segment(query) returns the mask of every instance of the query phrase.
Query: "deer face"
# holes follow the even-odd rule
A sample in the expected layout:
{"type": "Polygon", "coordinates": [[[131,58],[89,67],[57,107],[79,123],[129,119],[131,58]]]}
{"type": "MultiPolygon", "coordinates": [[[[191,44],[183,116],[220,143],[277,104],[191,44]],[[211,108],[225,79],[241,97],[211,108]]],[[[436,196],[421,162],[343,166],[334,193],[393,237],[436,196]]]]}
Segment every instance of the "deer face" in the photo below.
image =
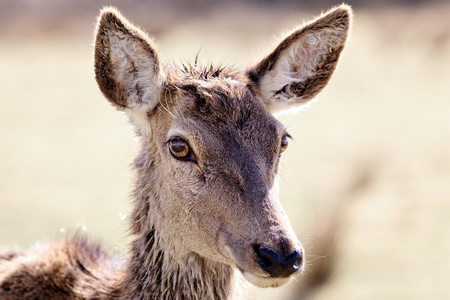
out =
{"type": "Polygon", "coordinates": [[[164,194],[161,206],[169,220],[178,220],[171,223],[172,236],[182,235],[180,243],[187,252],[193,251],[202,256],[238,267],[257,285],[278,285],[293,273],[300,271],[302,266],[302,249],[278,201],[277,190],[277,174],[281,153],[286,149],[289,136],[284,127],[268,111],[262,100],[253,92],[247,83],[225,72],[216,78],[210,79],[185,80],[175,84],[177,88],[169,87],[173,92],[167,108],[172,114],[160,109],[154,122],[166,125],[154,133],[161,158],[161,176],[170,179],[164,181],[164,194]],[[274,282],[273,277],[282,278],[274,282]],[[264,277],[272,280],[263,282],[264,277]]]}
{"type": "Polygon", "coordinates": [[[96,78],[103,93],[112,104],[127,113],[143,143],[155,166],[153,170],[160,177],[156,202],[152,204],[153,226],[175,245],[178,256],[191,253],[236,267],[250,282],[261,287],[278,286],[287,282],[291,276],[302,270],[304,253],[278,200],[278,173],[281,154],[286,148],[290,137],[284,126],[270,114],[276,109],[299,105],[311,99],[326,85],[334,70],[346,39],[349,25],[349,9],[343,6],[294,31],[268,56],[245,72],[238,72],[223,68],[192,67],[178,70],[162,66],[151,40],[112,9],[104,10],[98,22],[95,54],[96,78]]]}

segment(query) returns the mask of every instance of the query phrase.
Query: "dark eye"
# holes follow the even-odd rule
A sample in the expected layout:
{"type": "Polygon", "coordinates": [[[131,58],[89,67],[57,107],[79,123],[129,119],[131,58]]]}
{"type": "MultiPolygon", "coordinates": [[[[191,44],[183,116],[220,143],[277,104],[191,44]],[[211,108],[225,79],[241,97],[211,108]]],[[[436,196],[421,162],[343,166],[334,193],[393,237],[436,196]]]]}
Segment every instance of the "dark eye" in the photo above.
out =
{"type": "Polygon", "coordinates": [[[290,135],[286,134],[282,137],[280,147],[280,151],[279,155],[285,151],[288,145],[290,135]]]}
{"type": "Polygon", "coordinates": [[[191,150],[187,142],[182,138],[177,136],[170,139],[168,143],[169,149],[170,152],[173,157],[179,160],[193,160],[191,150]]]}

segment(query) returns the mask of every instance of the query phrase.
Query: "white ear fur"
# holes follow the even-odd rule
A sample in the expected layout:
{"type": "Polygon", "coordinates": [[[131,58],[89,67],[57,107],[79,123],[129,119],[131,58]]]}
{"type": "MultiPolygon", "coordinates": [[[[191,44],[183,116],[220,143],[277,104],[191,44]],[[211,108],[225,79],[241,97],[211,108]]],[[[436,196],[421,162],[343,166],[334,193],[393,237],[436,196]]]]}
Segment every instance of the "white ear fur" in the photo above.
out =
{"type": "Polygon", "coordinates": [[[311,22],[297,28],[290,33],[269,56],[264,59],[255,67],[248,71],[249,77],[256,82],[268,108],[273,112],[304,104],[314,98],[323,88],[327,84],[335,69],[341,52],[345,44],[350,26],[351,10],[347,5],[341,5],[311,22]]]}
{"type": "Polygon", "coordinates": [[[150,109],[155,107],[159,101],[160,94],[164,79],[159,67],[151,55],[146,50],[141,47],[140,42],[129,36],[123,36],[114,33],[110,35],[111,46],[110,55],[111,64],[115,65],[114,73],[116,81],[127,90],[127,108],[132,109],[145,105],[150,109]]]}
{"type": "Polygon", "coordinates": [[[155,61],[140,47],[139,42],[128,36],[120,37],[114,35],[110,36],[111,44],[111,62],[116,65],[116,80],[124,86],[128,90],[127,97],[128,97],[127,106],[124,111],[134,125],[136,130],[140,135],[145,136],[151,134],[151,129],[148,120],[148,113],[156,107],[160,100],[160,95],[164,80],[163,74],[160,71],[155,74],[155,70],[159,70],[159,66],[155,66],[155,61]]]}
{"type": "Polygon", "coordinates": [[[317,34],[309,34],[299,41],[290,46],[280,57],[274,69],[261,79],[261,92],[268,106],[275,110],[282,110],[298,104],[303,104],[312,99],[312,95],[294,95],[285,91],[277,93],[277,91],[281,91],[285,86],[290,86],[296,83],[304,82],[309,78],[313,78],[317,73],[317,68],[320,64],[324,53],[326,53],[335,45],[343,42],[342,37],[327,34],[324,31],[317,34]]]}
{"type": "Polygon", "coordinates": [[[152,41],[146,34],[126,20],[114,8],[107,8],[102,11],[98,21],[95,45],[95,60],[96,78],[100,88],[108,100],[119,109],[125,112],[141,134],[150,133],[148,118],[148,113],[156,107],[160,100],[160,95],[165,79],[165,75],[161,69],[157,53],[152,41]]]}

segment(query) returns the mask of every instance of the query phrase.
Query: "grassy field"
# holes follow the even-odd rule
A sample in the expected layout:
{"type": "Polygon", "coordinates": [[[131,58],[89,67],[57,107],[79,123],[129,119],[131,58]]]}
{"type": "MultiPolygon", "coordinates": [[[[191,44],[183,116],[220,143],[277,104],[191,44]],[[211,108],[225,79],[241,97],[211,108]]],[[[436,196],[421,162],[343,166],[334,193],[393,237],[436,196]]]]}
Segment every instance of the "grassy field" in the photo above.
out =
{"type": "MultiPolygon", "coordinates": [[[[314,265],[322,264],[328,268],[326,281],[304,295],[301,278],[308,279],[308,273],[299,277],[286,287],[269,290],[251,289],[246,299],[298,299],[301,295],[306,299],[322,300],[339,299],[449,299],[450,260],[446,257],[450,250],[450,24],[439,8],[391,9],[384,11],[357,11],[350,41],[334,78],[311,108],[299,114],[279,117],[288,125],[295,140],[285,155],[282,172],[282,202],[309,255],[309,273],[315,272],[314,265]]],[[[124,116],[114,110],[101,95],[94,81],[91,33],[83,31],[75,36],[63,34],[28,38],[0,38],[0,248],[29,247],[67,230],[84,230],[95,240],[100,240],[111,249],[121,250],[127,239],[125,216],[129,209],[129,193],[132,181],[129,166],[137,144],[124,116]]],[[[226,13],[216,13],[201,21],[193,19],[172,26],[155,36],[164,59],[170,61],[192,60],[201,47],[200,57],[241,67],[261,56],[282,30],[290,29],[312,15],[293,11],[255,11],[252,16],[255,22],[244,28],[228,24],[226,13]],[[270,25],[265,21],[272,16],[270,25]]],[[[241,11],[232,16],[237,19],[245,19],[246,13],[241,11]]]]}

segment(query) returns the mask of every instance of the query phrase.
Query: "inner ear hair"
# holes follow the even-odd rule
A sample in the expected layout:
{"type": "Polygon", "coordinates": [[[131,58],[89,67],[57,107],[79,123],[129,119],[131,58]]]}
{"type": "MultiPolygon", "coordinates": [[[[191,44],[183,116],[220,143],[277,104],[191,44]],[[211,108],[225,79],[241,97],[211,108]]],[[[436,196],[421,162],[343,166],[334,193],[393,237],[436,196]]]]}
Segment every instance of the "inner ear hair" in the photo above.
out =
{"type": "Polygon", "coordinates": [[[154,107],[159,100],[159,95],[163,80],[163,75],[161,71],[158,55],[155,47],[152,41],[145,32],[133,25],[120,14],[116,9],[110,7],[103,9],[98,19],[95,42],[95,65],[96,79],[101,90],[105,96],[113,105],[122,110],[129,108],[133,109],[137,106],[147,105],[154,107]]]}
{"type": "Polygon", "coordinates": [[[327,84],[336,68],[340,55],[346,43],[351,22],[351,8],[345,4],[331,10],[312,21],[295,29],[277,46],[275,50],[253,67],[248,69],[247,74],[250,79],[259,89],[267,105],[272,111],[303,104],[314,98],[327,84]]]}

